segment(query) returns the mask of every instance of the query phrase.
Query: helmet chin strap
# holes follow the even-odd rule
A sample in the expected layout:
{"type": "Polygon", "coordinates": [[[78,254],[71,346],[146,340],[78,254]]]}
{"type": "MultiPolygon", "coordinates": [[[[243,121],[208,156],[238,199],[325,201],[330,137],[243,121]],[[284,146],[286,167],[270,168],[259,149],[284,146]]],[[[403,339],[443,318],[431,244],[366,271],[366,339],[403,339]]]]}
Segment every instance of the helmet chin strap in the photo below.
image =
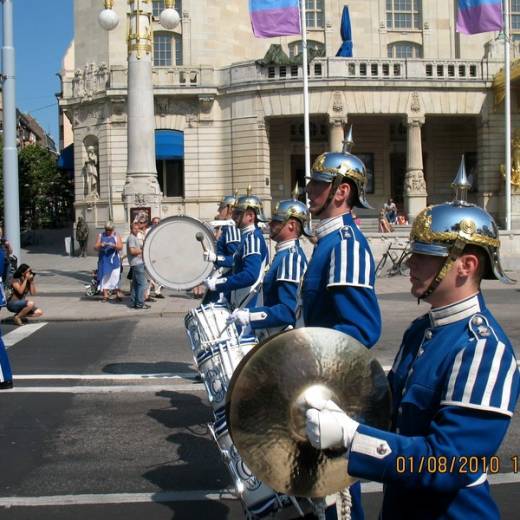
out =
{"type": "Polygon", "coordinates": [[[277,237],[287,224],[288,220],[287,220],[283,222],[283,224],[275,234],[271,234],[271,239],[273,239],[273,240],[277,237]]]}
{"type": "Polygon", "coordinates": [[[239,217],[237,224],[237,225],[240,230],[243,222],[243,218],[245,214],[245,212],[240,212],[239,217]]]}
{"type": "Polygon", "coordinates": [[[320,209],[316,212],[316,216],[317,216],[321,215],[324,210],[330,205],[334,197],[337,190],[341,184],[342,183],[343,177],[339,175],[336,175],[333,180],[331,184],[331,187],[328,196],[326,200],[320,209]]]}
{"type": "Polygon", "coordinates": [[[459,235],[449,252],[448,256],[434,279],[426,291],[418,297],[418,303],[431,295],[435,291],[452,267],[454,263],[462,254],[467,242],[463,237],[459,235]]]}

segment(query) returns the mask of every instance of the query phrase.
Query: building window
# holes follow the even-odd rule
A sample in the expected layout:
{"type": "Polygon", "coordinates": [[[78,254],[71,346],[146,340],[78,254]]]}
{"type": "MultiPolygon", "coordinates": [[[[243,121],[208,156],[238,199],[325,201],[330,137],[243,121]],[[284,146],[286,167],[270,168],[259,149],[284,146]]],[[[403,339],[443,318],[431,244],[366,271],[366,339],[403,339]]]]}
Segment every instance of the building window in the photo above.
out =
{"type": "Polygon", "coordinates": [[[175,65],[179,66],[183,64],[182,36],[176,33],[164,32],[156,32],[154,35],[154,50],[153,59],[154,66],[173,66],[172,57],[175,56],[175,65]]]}
{"type": "MultiPolygon", "coordinates": [[[[511,0],[511,27],[513,32],[520,33],[520,0],[511,0]]],[[[519,35],[517,34],[517,40],[519,35]]]]}
{"type": "Polygon", "coordinates": [[[324,0],[306,0],[306,20],[307,28],[324,28],[324,0]]]}
{"type": "Polygon", "coordinates": [[[389,58],[398,58],[402,59],[415,58],[422,58],[422,46],[411,42],[397,42],[388,45],[387,49],[389,58]]]}
{"type": "Polygon", "coordinates": [[[170,159],[166,160],[157,160],[156,164],[158,175],[158,180],[161,191],[165,197],[184,197],[184,164],[182,159],[175,159],[173,160],[170,159]]]}
{"type": "MultiPolygon", "coordinates": [[[[152,9],[153,17],[157,19],[159,18],[161,13],[165,8],[165,0],[153,0],[152,5],[152,9]]],[[[182,0],[175,0],[174,5],[175,8],[179,14],[180,15],[181,15],[182,9],[182,0]]]]}
{"type": "Polygon", "coordinates": [[[407,29],[411,30],[416,29],[420,29],[422,24],[422,11],[421,0],[386,0],[387,24],[387,28],[390,29],[400,30],[407,29]]]}
{"type": "MultiPolygon", "coordinates": [[[[307,49],[315,55],[313,56],[321,57],[325,56],[325,47],[323,43],[316,41],[311,40],[307,40],[307,49]]],[[[295,57],[301,54],[303,50],[303,44],[301,40],[289,44],[289,53],[290,57],[295,57]]]]}

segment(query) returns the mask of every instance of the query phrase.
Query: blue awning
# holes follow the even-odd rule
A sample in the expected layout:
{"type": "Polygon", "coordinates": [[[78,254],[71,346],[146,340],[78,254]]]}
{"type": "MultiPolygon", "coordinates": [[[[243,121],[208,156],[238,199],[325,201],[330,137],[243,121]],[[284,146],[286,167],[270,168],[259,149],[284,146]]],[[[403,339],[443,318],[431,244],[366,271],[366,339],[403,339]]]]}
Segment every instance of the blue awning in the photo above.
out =
{"type": "Polygon", "coordinates": [[[59,169],[67,171],[74,171],[74,146],[75,145],[71,144],[64,148],[60,154],[58,158],[57,165],[59,169]]]}
{"type": "Polygon", "coordinates": [[[184,155],[184,135],[182,131],[168,130],[156,130],[155,135],[155,147],[156,159],[161,160],[183,159],[184,155]]]}

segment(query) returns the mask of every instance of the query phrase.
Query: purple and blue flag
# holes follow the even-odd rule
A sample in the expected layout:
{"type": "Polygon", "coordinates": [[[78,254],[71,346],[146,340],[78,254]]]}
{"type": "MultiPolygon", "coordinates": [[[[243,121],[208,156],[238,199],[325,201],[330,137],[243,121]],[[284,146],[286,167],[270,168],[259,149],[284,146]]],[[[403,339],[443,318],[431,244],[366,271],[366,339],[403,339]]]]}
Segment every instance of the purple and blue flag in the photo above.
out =
{"type": "Polygon", "coordinates": [[[457,32],[468,34],[473,34],[501,30],[503,26],[502,4],[502,0],[459,0],[456,27],[457,32]]]}
{"type": "Polygon", "coordinates": [[[299,0],[249,0],[250,15],[254,34],[256,37],[265,38],[288,35],[301,34],[299,4],[299,0]]]}

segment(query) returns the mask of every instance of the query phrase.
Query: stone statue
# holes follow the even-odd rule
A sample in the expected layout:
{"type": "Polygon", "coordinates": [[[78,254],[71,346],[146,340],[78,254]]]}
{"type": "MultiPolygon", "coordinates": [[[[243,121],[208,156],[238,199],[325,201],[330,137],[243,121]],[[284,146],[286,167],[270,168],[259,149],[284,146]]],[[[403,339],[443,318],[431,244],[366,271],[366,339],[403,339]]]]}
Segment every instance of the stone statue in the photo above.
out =
{"type": "Polygon", "coordinates": [[[98,163],[98,159],[95,146],[90,145],[86,147],[87,155],[87,160],[85,163],[85,176],[87,196],[89,198],[99,198],[99,186],[98,163]]]}
{"type": "MultiPolygon", "coordinates": [[[[517,191],[520,187],[520,129],[516,128],[514,131],[512,140],[511,161],[511,184],[517,191]]],[[[506,174],[505,165],[501,164],[499,168],[501,175],[505,180],[506,174]]]]}

